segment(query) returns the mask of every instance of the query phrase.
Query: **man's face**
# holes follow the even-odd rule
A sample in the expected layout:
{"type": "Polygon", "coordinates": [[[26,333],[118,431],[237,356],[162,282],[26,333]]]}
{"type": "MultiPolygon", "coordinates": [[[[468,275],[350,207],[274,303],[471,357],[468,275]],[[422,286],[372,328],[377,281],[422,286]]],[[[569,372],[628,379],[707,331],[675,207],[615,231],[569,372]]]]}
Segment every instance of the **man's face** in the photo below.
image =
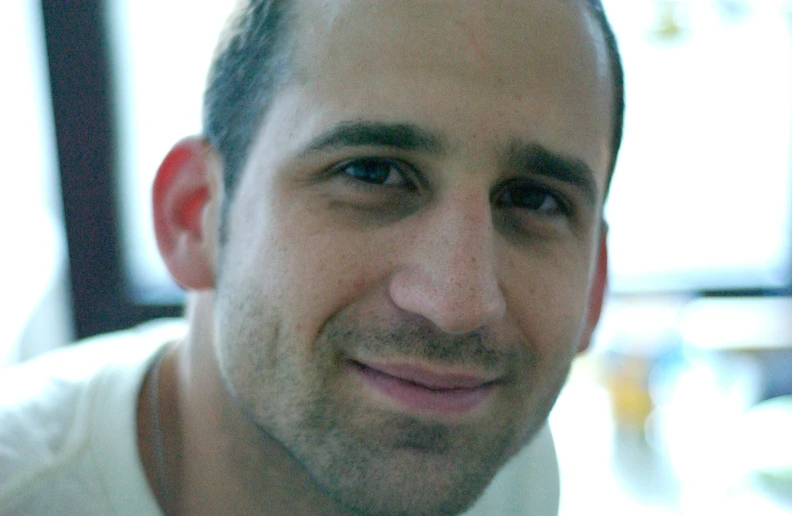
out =
{"type": "Polygon", "coordinates": [[[318,486],[344,505],[373,513],[458,513],[474,501],[507,459],[524,445],[545,421],[584,334],[601,230],[600,213],[610,154],[611,94],[605,49],[598,27],[576,2],[541,0],[424,1],[418,0],[321,2],[297,1],[292,76],[275,96],[230,207],[217,287],[217,352],[227,388],[249,418],[280,442],[303,464],[318,486]]]}

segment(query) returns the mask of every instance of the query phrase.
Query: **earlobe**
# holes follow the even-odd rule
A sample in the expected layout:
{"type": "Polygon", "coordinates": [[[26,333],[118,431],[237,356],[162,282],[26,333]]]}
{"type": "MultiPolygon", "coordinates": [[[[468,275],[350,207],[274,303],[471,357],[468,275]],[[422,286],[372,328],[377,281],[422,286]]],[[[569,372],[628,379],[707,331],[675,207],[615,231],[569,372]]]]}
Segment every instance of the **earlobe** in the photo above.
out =
{"type": "Polygon", "coordinates": [[[607,240],[607,226],[603,223],[595,267],[594,274],[588,296],[588,307],[587,316],[583,333],[578,348],[578,352],[582,353],[590,346],[593,335],[601,315],[608,282],[608,263],[607,240]]]}
{"type": "Polygon", "coordinates": [[[183,288],[191,290],[213,289],[217,238],[217,212],[222,192],[220,178],[219,161],[212,147],[202,138],[195,137],[183,140],[176,144],[164,159],[155,178],[153,188],[153,211],[155,232],[160,253],[174,280],[183,288]]]}

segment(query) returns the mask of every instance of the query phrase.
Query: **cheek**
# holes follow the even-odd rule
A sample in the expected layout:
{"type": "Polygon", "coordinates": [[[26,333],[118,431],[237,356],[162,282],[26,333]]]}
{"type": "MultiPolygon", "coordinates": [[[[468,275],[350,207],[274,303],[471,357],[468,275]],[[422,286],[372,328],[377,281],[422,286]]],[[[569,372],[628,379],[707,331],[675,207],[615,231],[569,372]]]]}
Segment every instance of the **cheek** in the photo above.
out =
{"type": "Polygon", "coordinates": [[[313,342],[327,321],[348,306],[363,299],[378,289],[383,277],[387,276],[387,263],[379,245],[370,238],[362,239],[360,234],[312,227],[311,221],[294,217],[292,223],[273,228],[272,240],[261,253],[266,257],[261,262],[260,267],[269,268],[268,277],[278,296],[278,314],[283,326],[301,342],[313,342]]]}
{"type": "Polygon", "coordinates": [[[511,307],[510,312],[516,319],[521,331],[534,348],[533,351],[540,360],[555,361],[571,355],[576,349],[582,333],[586,312],[589,273],[588,260],[571,258],[585,254],[559,253],[560,254],[531,259],[521,256],[521,260],[511,260],[512,264],[519,264],[511,270],[510,277],[514,279],[509,282],[505,294],[511,307]]]}
{"type": "Polygon", "coordinates": [[[297,342],[312,342],[328,319],[346,306],[375,289],[383,277],[387,276],[388,244],[376,235],[344,228],[332,222],[320,202],[309,202],[283,192],[276,186],[274,192],[263,201],[245,197],[237,199],[227,244],[221,274],[257,299],[261,309],[268,312],[260,317],[276,318],[282,331],[288,332],[297,342]]]}

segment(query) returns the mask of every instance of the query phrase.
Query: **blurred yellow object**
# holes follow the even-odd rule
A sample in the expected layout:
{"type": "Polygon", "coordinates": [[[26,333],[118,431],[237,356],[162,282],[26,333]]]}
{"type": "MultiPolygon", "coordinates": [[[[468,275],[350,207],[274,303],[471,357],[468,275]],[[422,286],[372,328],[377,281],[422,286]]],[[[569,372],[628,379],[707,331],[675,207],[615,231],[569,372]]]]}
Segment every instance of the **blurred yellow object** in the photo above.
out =
{"type": "Polygon", "coordinates": [[[623,378],[614,378],[609,383],[608,387],[611,398],[614,420],[621,425],[637,429],[643,429],[647,419],[653,410],[653,403],[647,389],[623,378]]]}
{"type": "Polygon", "coordinates": [[[651,31],[655,36],[664,39],[673,39],[681,35],[685,32],[685,27],[682,21],[682,11],[683,7],[679,0],[656,0],[655,17],[655,21],[651,31]]]}
{"type": "Polygon", "coordinates": [[[651,366],[646,359],[636,356],[621,356],[609,366],[604,381],[605,386],[609,394],[614,420],[618,425],[642,431],[649,416],[654,409],[654,404],[648,389],[648,377],[651,366]]]}

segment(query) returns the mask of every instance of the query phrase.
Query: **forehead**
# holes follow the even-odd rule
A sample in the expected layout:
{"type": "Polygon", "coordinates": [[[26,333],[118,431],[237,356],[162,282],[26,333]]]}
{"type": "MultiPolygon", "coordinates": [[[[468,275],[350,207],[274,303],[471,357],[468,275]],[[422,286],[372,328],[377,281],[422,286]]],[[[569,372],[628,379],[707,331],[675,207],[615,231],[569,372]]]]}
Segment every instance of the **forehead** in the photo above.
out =
{"type": "Polygon", "coordinates": [[[302,50],[319,50],[340,44],[345,45],[344,55],[353,61],[386,49],[394,58],[411,61],[416,58],[415,50],[419,50],[423,60],[437,64],[436,58],[442,56],[445,64],[465,64],[500,66],[506,58],[509,67],[521,62],[526,66],[539,65],[542,57],[562,57],[569,51],[578,52],[587,48],[587,54],[601,50],[599,60],[607,61],[600,31],[586,3],[574,0],[297,0],[294,11],[298,20],[298,38],[309,44],[302,50]],[[515,63],[515,49],[521,59],[515,63]]]}
{"type": "Polygon", "coordinates": [[[292,86],[308,90],[317,102],[303,108],[318,119],[334,109],[335,115],[351,118],[390,118],[429,126],[439,121],[458,120],[465,111],[477,122],[481,134],[515,134],[569,152],[591,161],[601,160],[607,167],[610,140],[600,141],[602,134],[610,135],[612,97],[607,50],[600,28],[586,5],[574,0],[298,0],[295,5],[292,86]],[[516,127],[502,127],[505,121],[516,127]]]}

